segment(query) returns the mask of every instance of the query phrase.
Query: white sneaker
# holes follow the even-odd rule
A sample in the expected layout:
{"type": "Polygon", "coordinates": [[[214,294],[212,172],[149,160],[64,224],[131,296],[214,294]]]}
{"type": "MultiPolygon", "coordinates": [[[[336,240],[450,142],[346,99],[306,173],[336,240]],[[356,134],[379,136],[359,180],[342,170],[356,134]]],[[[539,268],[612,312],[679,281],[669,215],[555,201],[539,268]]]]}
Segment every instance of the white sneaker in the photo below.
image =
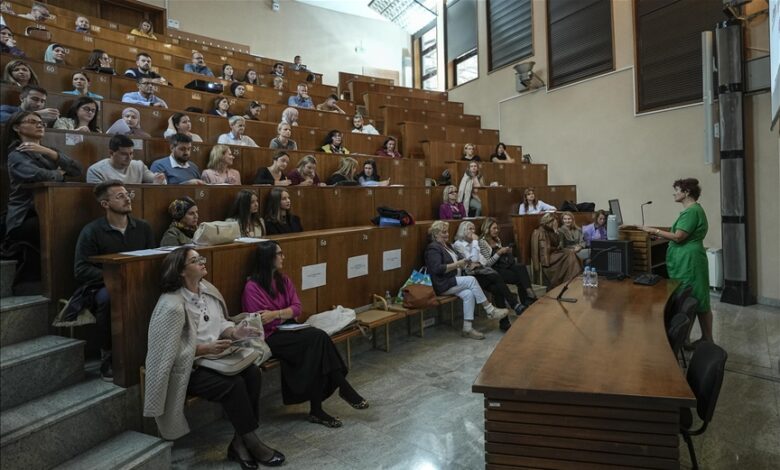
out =
{"type": "Polygon", "coordinates": [[[491,304],[487,304],[489,305],[485,307],[485,310],[489,319],[501,319],[507,316],[510,310],[502,308],[498,308],[491,304]]]}
{"type": "Polygon", "coordinates": [[[480,340],[484,340],[486,336],[482,333],[474,329],[469,330],[461,332],[462,337],[471,339],[480,340]]]}

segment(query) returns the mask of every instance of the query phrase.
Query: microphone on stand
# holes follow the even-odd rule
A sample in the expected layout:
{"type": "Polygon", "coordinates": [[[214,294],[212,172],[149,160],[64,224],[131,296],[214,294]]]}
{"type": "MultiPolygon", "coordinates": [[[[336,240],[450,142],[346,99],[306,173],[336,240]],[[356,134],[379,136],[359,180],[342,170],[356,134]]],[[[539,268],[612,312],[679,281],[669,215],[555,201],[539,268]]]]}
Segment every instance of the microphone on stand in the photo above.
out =
{"type": "Polygon", "coordinates": [[[641,204],[640,208],[642,216],[642,226],[645,226],[644,210],[644,206],[647,205],[649,205],[653,203],[653,201],[648,201],[645,203],[641,204]]]}
{"type": "MultiPolygon", "coordinates": [[[[555,299],[560,302],[576,303],[578,299],[572,298],[564,298],[563,295],[568,289],[571,282],[578,277],[573,277],[567,282],[559,293],[555,299]]],[[[612,246],[604,250],[600,251],[596,255],[591,257],[586,260],[586,266],[590,266],[591,262],[595,259],[606,253],[618,250],[618,246],[612,246]]]]}

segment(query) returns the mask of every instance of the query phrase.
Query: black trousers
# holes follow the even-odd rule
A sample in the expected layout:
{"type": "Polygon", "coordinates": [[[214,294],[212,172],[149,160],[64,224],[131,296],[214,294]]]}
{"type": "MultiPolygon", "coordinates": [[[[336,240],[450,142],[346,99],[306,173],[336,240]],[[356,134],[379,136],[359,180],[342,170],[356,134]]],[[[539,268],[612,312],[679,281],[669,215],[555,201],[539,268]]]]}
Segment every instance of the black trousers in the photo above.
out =
{"type": "Polygon", "coordinates": [[[195,369],[191,373],[187,391],[189,395],[197,396],[213,402],[220,402],[236,432],[240,435],[249,433],[258,428],[259,416],[259,399],[261,387],[261,374],[259,368],[254,365],[251,365],[235,376],[226,376],[205,367],[199,367],[195,369]]]}
{"type": "Polygon", "coordinates": [[[112,347],[111,318],[110,298],[106,287],[103,287],[95,293],[95,310],[94,314],[96,319],[96,325],[98,332],[101,350],[110,351],[112,347]]]}
{"type": "Polygon", "coordinates": [[[2,246],[2,255],[4,259],[15,259],[17,262],[17,271],[14,279],[14,283],[39,281],[41,277],[40,232],[39,219],[34,210],[28,212],[22,224],[5,234],[2,246]]]}
{"type": "Polygon", "coordinates": [[[531,281],[527,270],[525,266],[520,264],[515,263],[511,267],[507,268],[494,267],[506,284],[512,284],[516,286],[519,297],[522,302],[526,302],[528,299],[527,289],[532,287],[531,281]]]}
{"type": "Polygon", "coordinates": [[[507,306],[514,307],[517,303],[517,297],[510,291],[502,277],[497,272],[489,274],[473,274],[482,289],[491,293],[496,307],[501,308],[506,308],[507,306]]]}

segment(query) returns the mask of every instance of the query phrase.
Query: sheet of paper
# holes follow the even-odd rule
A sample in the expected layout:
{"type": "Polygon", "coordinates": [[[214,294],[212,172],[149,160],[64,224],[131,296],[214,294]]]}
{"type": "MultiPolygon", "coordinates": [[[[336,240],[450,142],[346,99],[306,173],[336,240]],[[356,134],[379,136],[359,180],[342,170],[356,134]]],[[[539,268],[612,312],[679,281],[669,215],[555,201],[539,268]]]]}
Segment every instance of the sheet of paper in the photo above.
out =
{"type": "Polygon", "coordinates": [[[320,263],[318,264],[310,265],[302,267],[302,290],[306,290],[323,286],[326,284],[326,275],[327,263],[320,263]]]}
{"type": "Polygon", "coordinates": [[[144,142],[143,139],[132,139],[132,140],[134,144],[134,149],[137,150],[143,150],[144,146],[144,142]]]}
{"type": "Polygon", "coordinates": [[[118,254],[133,256],[144,256],[164,254],[167,252],[157,249],[144,249],[142,250],[137,250],[133,251],[121,252],[118,254]]]}
{"type": "Polygon", "coordinates": [[[311,325],[306,323],[298,324],[289,323],[287,324],[283,324],[278,326],[278,330],[287,331],[292,331],[299,330],[312,327],[311,326],[311,325]]]}
{"type": "Polygon", "coordinates": [[[236,239],[235,238],[235,242],[246,243],[259,243],[264,241],[268,241],[268,239],[255,238],[249,237],[240,237],[236,239]]]}
{"type": "Polygon", "coordinates": [[[347,275],[348,279],[350,279],[362,276],[368,275],[368,255],[367,254],[363,255],[360,255],[348,258],[347,269],[347,275]]]}
{"type": "Polygon", "coordinates": [[[83,135],[79,134],[76,134],[66,133],[65,138],[65,144],[68,146],[73,146],[83,142],[83,135]]]}
{"type": "Polygon", "coordinates": [[[383,251],[383,265],[382,270],[387,271],[401,268],[401,249],[394,250],[383,251]]]}

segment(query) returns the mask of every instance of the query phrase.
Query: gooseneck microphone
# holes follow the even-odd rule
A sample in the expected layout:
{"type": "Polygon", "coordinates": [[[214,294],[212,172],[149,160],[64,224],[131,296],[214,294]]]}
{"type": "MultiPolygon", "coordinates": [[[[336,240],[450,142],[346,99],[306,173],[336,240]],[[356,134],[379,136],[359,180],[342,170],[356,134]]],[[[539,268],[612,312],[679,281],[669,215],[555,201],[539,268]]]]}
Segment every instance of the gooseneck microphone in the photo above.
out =
{"type": "Polygon", "coordinates": [[[644,206],[647,205],[649,205],[653,203],[653,201],[648,201],[642,204],[641,204],[640,208],[642,216],[642,226],[645,226],[644,210],[644,206]]]}
{"type": "MultiPolygon", "coordinates": [[[[578,299],[572,298],[564,298],[563,295],[568,289],[571,282],[575,279],[577,279],[576,275],[570,279],[564,286],[559,293],[555,299],[560,302],[576,303],[578,299]]],[[[590,266],[591,262],[599,257],[605,253],[615,251],[619,248],[617,246],[613,246],[601,251],[600,251],[594,256],[591,257],[586,260],[586,266],[590,266]]]]}

